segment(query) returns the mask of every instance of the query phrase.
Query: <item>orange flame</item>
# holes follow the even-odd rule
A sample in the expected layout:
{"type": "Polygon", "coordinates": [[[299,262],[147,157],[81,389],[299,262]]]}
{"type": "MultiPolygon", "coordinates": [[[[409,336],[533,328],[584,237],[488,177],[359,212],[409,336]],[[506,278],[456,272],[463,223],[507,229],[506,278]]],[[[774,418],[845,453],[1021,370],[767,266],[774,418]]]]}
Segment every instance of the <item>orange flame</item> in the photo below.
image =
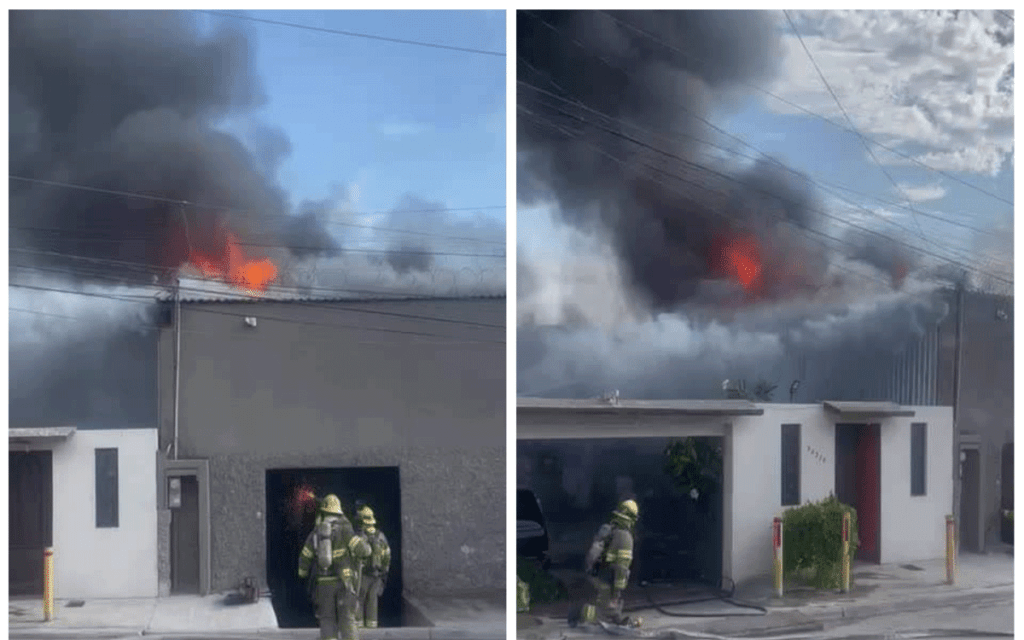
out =
{"type": "Polygon", "coordinates": [[[194,250],[190,252],[189,263],[198,269],[205,279],[220,279],[252,295],[258,295],[265,292],[268,286],[277,278],[278,270],[276,266],[270,259],[248,260],[233,234],[227,233],[225,251],[226,259],[218,260],[194,250]]]}
{"type": "Polygon", "coordinates": [[[756,240],[751,237],[733,237],[720,240],[713,249],[712,259],[717,271],[722,275],[736,280],[746,291],[752,291],[761,283],[762,267],[761,252],[756,240]]]}

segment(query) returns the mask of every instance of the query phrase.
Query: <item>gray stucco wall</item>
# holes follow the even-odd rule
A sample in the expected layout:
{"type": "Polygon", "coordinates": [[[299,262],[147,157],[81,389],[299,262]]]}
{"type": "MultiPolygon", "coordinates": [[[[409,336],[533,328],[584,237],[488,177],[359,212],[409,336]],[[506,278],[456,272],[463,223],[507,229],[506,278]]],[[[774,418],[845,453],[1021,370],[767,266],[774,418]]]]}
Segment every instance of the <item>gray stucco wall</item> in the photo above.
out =
{"type": "MultiPolygon", "coordinates": [[[[183,304],[179,438],[179,458],[210,459],[211,541],[211,586],[214,591],[233,588],[244,575],[257,575],[266,585],[266,469],[398,466],[401,482],[403,581],[407,592],[429,594],[505,589],[505,302],[503,298],[315,305],[305,303],[183,304]],[[256,328],[245,326],[244,316],[257,317],[256,328]],[[457,322],[437,322],[423,317],[450,319],[457,322]]],[[[160,346],[162,447],[173,442],[174,330],[163,329],[160,346]]]]}
{"type": "MultiPolygon", "coordinates": [[[[1013,483],[1013,478],[1001,478],[1001,452],[1004,444],[1013,442],[1014,382],[1013,355],[1014,334],[1013,325],[1013,298],[974,292],[965,294],[962,334],[961,339],[963,344],[958,415],[956,425],[958,434],[977,434],[981,440],[982,471],[981,492],[983,539],[987,545],[998,539],[1001,521],[1001,489],[1004,482],[1013,483]]],[[[940,402],[953,405],[954,399],[953,373],[955,367],[956,339],[956,314],[952,312],[940,328],[940,402]]],[[[955,456],[955,468],[960,463],[955,456]]]]}

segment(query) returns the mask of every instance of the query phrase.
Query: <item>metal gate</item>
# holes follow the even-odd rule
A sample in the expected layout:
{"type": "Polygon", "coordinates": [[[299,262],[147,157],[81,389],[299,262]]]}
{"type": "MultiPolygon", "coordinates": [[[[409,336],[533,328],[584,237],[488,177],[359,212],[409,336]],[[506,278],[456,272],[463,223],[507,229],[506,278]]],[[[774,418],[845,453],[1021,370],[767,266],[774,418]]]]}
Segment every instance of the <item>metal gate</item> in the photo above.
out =
{"type": "Polygon", "coordinates": [[[10,596],[43,595],[43,549],[52,545],[52,453],[48,451],[9,452],[9,574],[10,596]]]}

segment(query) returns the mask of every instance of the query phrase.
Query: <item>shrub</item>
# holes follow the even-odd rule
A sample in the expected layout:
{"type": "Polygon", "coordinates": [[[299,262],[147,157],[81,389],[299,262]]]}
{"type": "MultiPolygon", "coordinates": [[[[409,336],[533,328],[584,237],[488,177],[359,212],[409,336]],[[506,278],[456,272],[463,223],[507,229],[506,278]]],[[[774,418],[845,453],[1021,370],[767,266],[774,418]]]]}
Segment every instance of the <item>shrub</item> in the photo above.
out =
{"type": "Polygon", "coordinates": [[[850,551],[851,557],[859,545],[858,528],[856,510],[831,495],[826,499],[787,510],[783,517],[783,568],[788,576],[807,576],[811,585],[820,589],[832,589],[841,587],[842,547],[842,515],[850,512],[850,551]]]}
{"type": "Polygon", "coordinates": [[[565,598],[568,594],[567,590],[563,584],[551,575],[543,570],[540,565],[535,559],[529,558],[517,557],[517,577],[528,585],[530,605],[556,602],[565,598]]]}

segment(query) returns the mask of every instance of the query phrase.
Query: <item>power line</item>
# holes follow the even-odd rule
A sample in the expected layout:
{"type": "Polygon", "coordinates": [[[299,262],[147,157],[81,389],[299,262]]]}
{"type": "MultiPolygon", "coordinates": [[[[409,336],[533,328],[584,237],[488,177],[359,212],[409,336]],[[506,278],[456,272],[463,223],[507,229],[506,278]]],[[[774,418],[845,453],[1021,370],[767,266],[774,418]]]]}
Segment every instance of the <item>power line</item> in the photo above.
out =
{"type": "MultiPolygon", "coordinates": [[[[52,186],[121,196],[192,207],[198,209],[231,213],[255,213],[251,210],[242,209],[220,205],[209,205],[133,192],[120,191],[64,182],[52,181],[13,175],[9,175],[9,179],[52,186]]],[[[325,224],[388,232],[400,233],[474,242],[504,244],[504,241],[452,236],[423,232],[328,220],[325,224]]],[[[505,209],[507,205],[491,205],[480,207],[469,207],[434,209],[417,209],[352,213],[348,215],[361,216],[386,215],[404,213],[443,213],[459,211],[475,211],[505,209]]]]}
{"type": "MultiPolygon", "coordinates": [[[[687,166],[735,182],[739,182],[736,178],[699,164],[684,159],[669,152],[664,151],[624,134],[588,121],[582,118],[562,112],[564,116],[597,128],[673,159],[687,166]]],[[[965,270],[969,271],[1011,284],[1013,282],[995,275],[975,269],[971,269],[962,264],[912,246],[878,232],[842,219],[817,209],[812,210],[838,222],[861,230],[867,233],[901,244],[919,252],[936,257],[944,262],[956,265],[965,270]]],[[[711,188],[691,181],[644,162],[649,169],[692,185],[713,192],[711,188]]],[[[806,226],[774,216],[781,221],[785,221],[807,232],[830,239],[844,245],[848,243],[806,226]]],[[[713,213],[731,220],[733,219],[716,209],[712,209],[713,213]]],[[[536,118],[537,115],[520,106],[520,110],[536,118]]],[[[615,161],[625,165],[625,161],[605,153],[615,161]]],[[[572,136],[577,135],[555,126],[564,134],[572,136]]],[[[588,144],[596,149],[596,145],[588,144]]]]}
{"type": "Polygon", "coordinates": [[[411,45],[485,55],[505,58],[505,52],[469,48],[387,37],[341,30],[318,27],[255,17],[241,14],[207,10],[197,10],[198,12],[218,16],[289,27],[339,35],[369,39],[394,43],[411,45]]]}
{"type": "MultiPolygon", "coordinates": [[[[589,107],[575,97],[571,100],[559,95],[549,92],[520,79],[518,84],[530,87],[539,92],[569,104],[573,104],[613,122],[632,127],[646,133],[650,133],[662,139],[668,139],[665,135],[650,131],[640,126],[620,120],[589,107]]],[[[723,130],[699,115],[694,113],[682,105],[675,105],[686,114],[718,132],[739,142],[769,160],[774,164],[804,179],[807,177],[772,159],[751,144],[723,130]]],[[[546,26],[550,30],[610,67],[621,71],[625,70],[588,49],[585,45],[567,35],[558,27],[529,12],[526,12],[546,26]]],[[[844,202],[873,216],[881,218],[884,222],[912,234],[913,232],[892,220],[886,219],[876,212],[833,193],[833,196],[844,202]]],[[[923,232],[918,224],[918,232],[922,239],[936,247],[943,246],[955,257],[960,260],[969,261],[963,252],[953,247],[938,244],[923,237],[923,232]]],[[[547,82],[563,93],[570,95],[571,93],[558,85],[548,74],[541,72],[527,62],[520,59],[520,65],[529,68],[538,74],[544,75],[547,82]]],[[[750,157],[732,150],[724,148],[691,135],[679,132],[680,135],[723,151],[751,159],[750,157]]],[[[639,30],[642,35],[659,43],[653,36],[639,30]]],[[[907,208],[917,215],[917,209],[901,206],[901,208],[907,208]]],[[[948,220],[935,216],[931,216],[944,221],[948,220]]]]}
{"type": "MultiPolygon", "coordinates": [[[[79,322],[92,319],[88,316],[82,315],[68,315],[14,307],[9,307],[9,311],[33,315],[57,318],[79,322]]],[[[504,342],[464,340],[448,340],[448,344],[505,344],[504,342]]],[[[212,336],[210,335],[223,335],[216,332],[182,328],[181,334],[212,336]]],[[[335,342],[336,338],[332,336],[326,336],[314,337],[308,334],[303,336],[303,340],[318,342],[335,342]]],[[[163,328],[159,323],[140,321],[131,323],[135,326],[158,329],[163,328]]],[[[280,320],[284,322],[291,322],[291,320],[280,320]]],[[[359,342],[365,344],[366,340],[359,342]]]]}
{"type": "MultiPolygon", "coordinates": [[[[332,302],[332,310],[345,311],[373,315],[443,323],[456,324],[481,328],[505,330],[504,325],[459,320],[416,314],[393,312],[349,306],[341,307],[338,302],[332,302]]],[[[101,272],[83,270],[71,270],[23,265],[12,265],[16,267],[74,275],[82,275],[119,284],[124,281],[101,272]]],[[[321,303],[317,303],[295,300],[287,300],[265,299],[257,296],[254,300],[270,302],[286,302],[291,305],[318,308],[323,308],[321,303]]],[[[178,286],[177,289],[198,294],[217,295],[208,290],[196,287],[178,286]]],[[[157,299],[137,293],[136,298],[141,296],[152,303],[157,299]]],[[[237,300],[240,302],[254,302],[253,296],[237,300]]],[[[290,288],[276,286],[275,290],[285,290],[290,288]]],[[[101,296],[104,294],[90,294],[81,292],[85,295],[94,295],[101,296]]],[[[434,296],[424,296],[423,299],[428,300],[434,296]]],[[[337,294],[342,291],[334,290],[337,294]]],[[[296,286],[290,289],[298,289],[296,286]]]]}
{"type": "MultiPolygon", "coordinates": [[[[858,130],[819,66],[806,44],[790,15],[788,10],[783,10],[785,16],[802,47],[819,76],[849,125],[863,145],[874,162],[887,178],[893,186],[909,203],[910,201],[903,190],[878,160],[870,146],[864,137],[858,130]]],[[[916,215],[917,211],[912,209],[914,215],[914,221],[921,239],[930,242],[925,236],[916,215]]]]}
{"type": "MultiPolygon", "coordinates": [[[[803,179],[807,179],[823,191],[832,195],[843,202],[902,230],[909,232],[906,228],[892,220],[886,218],[860,204],[851,201],[822,187],[827,182],[810,179],[798,172],[776,161],[757,148],[738,137],[727,132],[681,106],[682,111],[710,127],[748,147],[777,166],[803,179]]],[[[550,97],[593,113],[611,122],[632,127],[643,133],[648,133],[664,140],[672,141],[672,138],[605,114],[584,104],[575,98],[571,100],[547,91],[524,81],[519,81],[519,83],[550,97]]],[[[675,135],[692,139],[697,142],[746,159],[757,160],[753,157],[715,144],[685,133],[677,132],[675,135]]],[[[993,232],[980,229],[942,217],[931,214],[922,214],[950,224],[967,228],[982,233],[998,235],[993,232]]],[[[888,204],[888,202],[838,185],[832,185],[837,188],[888,204]]],[[[963,252],[947,245],[938,245],[944,247],[961,260],[965,259],[963,252]]],[[[558,86],[552,80],[551,85],[558,86]]],[[[905,209],[902,205],[893,205],[905,209]]]]}
{"type": "MultiPolygon", "coordinates": [[[[1013,205],[1012,201],[970,183],[954,175],[931,166],[918,159],[886,145],[869,137],[865,137],[873,144],[919,166],[1007,204],[1013,205]]],[[[817,118],[833,126],[850,133],[856,133],[841,124],[763,88],[745,81],[738,81],[738,83],[775,99],[802,112],[817,118]]],[[[599,12],[610,19],[628,29],[640,34],[682,56],[692,60],[707,62],[707,60],[687,53],[649,33],[603,10],[599,12]]]]}
{"type": "MultiPolygon", "coordinates": [[[[588,125],[647,149],[687,166],[713,174],[730,181],[744,184],[737,178],[685,159],[675,154],[668,152],[621,132],[587,120],[582,117],[559,111],[561,115],[588,125]]],[[[961,263],[946,257],[909,244],[881,233],[833,215],[818,209],[808,209],[837,222],[896,243],[922,254],[928,255],[970,271],[985,275],[1009,283],[1001,277],[976,269],[972,269],[961,263]]],[[[577,101],[578,106],[592,112],[614,121],[612,117],[577,101]]],[[[766,195],[772,196],[763,190],[756,189],[766,195]]],[[[518,81],[522,84],[531,85],[522,81],[518,81]]],[[[534,87],[541,92],[545,90],[534,87]]]]}
{"type": "MultiPolygon", "coordinates": [[[[260,319],[302,325],[331,327],[345,329],[373,331],[396,334],[449,339],[456,337],[425,332],[391,329],[369,326],[347,325],[296,320],[291,318],[283,318],[271,316],[261,313],[260,319]]],[[[141,300],[126,296],[88,292],[37,286],[18,283],[10,283],[12,287],[48,292],[60,293],[126,301],[134,303],[151,305],[156,304],[157,300],[152,298],[141,300]]],[[[191,307],[190,311],[241,318],[247,317],[247,315],[205,308],[191,307]]],[[[499,344],[505,344],[504,340],[481,340],[476,342],[499,344]]],[[[468,321],[450,321],[468,325],[468,321]]],[[[413,316],[415,320],[427,319],[413,316]]],[[[371,310],[362,310],[368,312],[371,310]]]]}

